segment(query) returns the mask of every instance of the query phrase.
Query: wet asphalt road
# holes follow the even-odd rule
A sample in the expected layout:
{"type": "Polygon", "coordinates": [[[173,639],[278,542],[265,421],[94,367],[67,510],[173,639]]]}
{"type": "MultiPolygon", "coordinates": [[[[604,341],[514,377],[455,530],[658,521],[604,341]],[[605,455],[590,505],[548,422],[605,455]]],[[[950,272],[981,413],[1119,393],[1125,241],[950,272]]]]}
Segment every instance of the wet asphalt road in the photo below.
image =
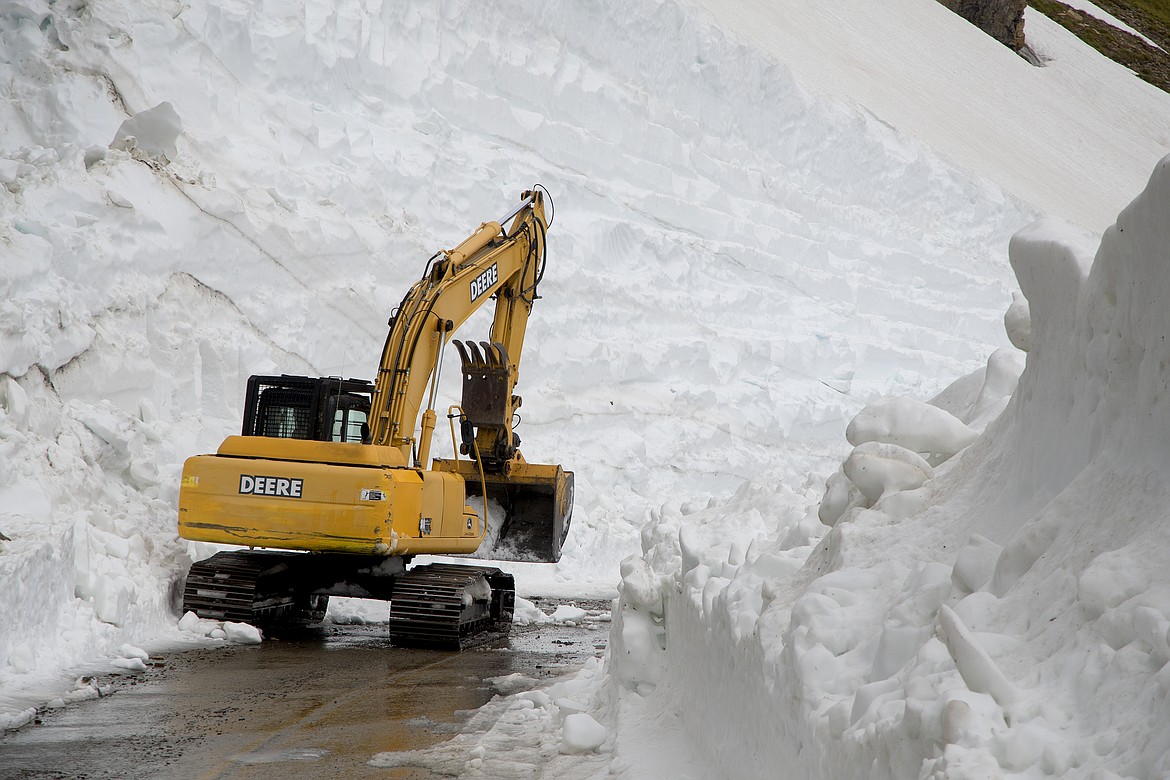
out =
{"type": "Polygon", "coordinates": [[[602,651],[608,635],[608,622],[583,625],[514,627],[510,638],[459,653],[391,647],[384,626],[326,626],[267,639],[261,644],[182,652],[151,659],[155,663],[146,673],[101,681],[114,687],[112,695],[45,712],[38,722],[0,736],[0,776],[3,780],[103,778],[123,780],[153,779],[251,780],[255,778],[432,778],[425,769],[371,767],[366,762],[377,753],[425,748],[457,734],[475,709],[490,701],[497,691],[487,680],[517,673],[542,681],[571,671],[602,651]]]}

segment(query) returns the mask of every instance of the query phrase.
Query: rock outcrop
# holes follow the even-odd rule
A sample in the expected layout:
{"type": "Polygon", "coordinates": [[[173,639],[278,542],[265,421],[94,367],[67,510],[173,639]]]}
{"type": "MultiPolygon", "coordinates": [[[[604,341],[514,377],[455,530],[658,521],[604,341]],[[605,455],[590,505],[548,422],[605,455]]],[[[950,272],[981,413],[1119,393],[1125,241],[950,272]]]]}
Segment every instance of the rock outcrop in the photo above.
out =
{"type": "Polygon", "coordinates": [[[957,13],[1014,51],[1019,52],[1025,48],[1024,23],[1024,10],[1026,6],[1026,0],[939,0],[944,6],[957,13]]]}

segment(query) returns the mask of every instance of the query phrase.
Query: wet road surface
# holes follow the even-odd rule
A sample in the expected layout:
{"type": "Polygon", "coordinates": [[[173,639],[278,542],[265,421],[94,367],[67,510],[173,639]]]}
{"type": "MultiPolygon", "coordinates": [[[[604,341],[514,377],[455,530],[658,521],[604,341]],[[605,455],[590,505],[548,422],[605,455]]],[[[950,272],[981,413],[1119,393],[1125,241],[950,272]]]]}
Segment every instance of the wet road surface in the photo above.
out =
{"type": "Polygon", "coordinates": [[[497,691],[489,680],[517,673],[542,681],[573,671],[590,658],[601,653],[608,635],[608,622],[579,626],[515,626],[510,637],[462,653],[391,647],[384,626],[326,626],[268,638],[261,644],[182,652],[151,659],[154,664],[146,673],[101,681],[115,688],[110,696],[44,712],[39,721],[0,737],[0,779],[75,778],[247,780],[258,778],[437,778],[421,768],[372,768],[366,762],[378,752],[424,749],[459,732],[474,710],[491,700],[497,691]]]}

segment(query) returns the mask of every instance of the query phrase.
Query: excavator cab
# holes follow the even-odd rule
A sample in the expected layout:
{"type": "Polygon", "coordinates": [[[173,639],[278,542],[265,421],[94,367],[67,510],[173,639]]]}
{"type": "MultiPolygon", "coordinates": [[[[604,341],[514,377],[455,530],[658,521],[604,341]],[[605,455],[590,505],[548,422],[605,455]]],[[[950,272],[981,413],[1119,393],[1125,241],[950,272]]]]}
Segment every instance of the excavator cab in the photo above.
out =
{"type": "Polygon", "coordinates": [[[264,436],[307,440],[358,443],[363,442],[363,430],[368,438],[368,419],[374,385],[369,381],[331,377],[311,377],[287,375],[275,376],[254,375],[248,380],[242,429],[242,436],[264,436]]]}

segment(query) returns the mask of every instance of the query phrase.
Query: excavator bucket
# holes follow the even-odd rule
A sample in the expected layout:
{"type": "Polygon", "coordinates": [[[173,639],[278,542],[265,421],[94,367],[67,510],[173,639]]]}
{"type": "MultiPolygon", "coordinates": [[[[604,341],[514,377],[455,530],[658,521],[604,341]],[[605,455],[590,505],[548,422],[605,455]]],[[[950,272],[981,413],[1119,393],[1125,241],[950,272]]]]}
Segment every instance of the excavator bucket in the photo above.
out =
{"type": "Polygon", "coordinates": [[[574,475],[557,465],[530,464],[523,460],[516,448],[520,443],[508,424],[521,400],[510,393],[516,372],[503,343],[453,340],[462,362],[463,388],[460,425],[463,439],[459,452],[481,455],[486,465],[483,474],[475,461],[434,459],[434,469],[459,473],[464,478],[467,496],[484,496],[484,507],[487,513],[488,530],[475,555],[497,560],[558,562],[569,525],[573,502],[574,475]]]}
{"type": "MultiPolygon", "coordinates": [[[[569,528],[573,504],[574,474],[556,465],[534,464],[514,461],[508,475],[485,474],[489,522],[492,528],[498,530],[492,548],[484,554],[495,560],[539,562],[557,562],[569,528]],[[503,519],[491,516],[496,504],[503,512],[503,519]]],[[[477,465],[472,461],[435,459],[433,463],[436,470],[457,472],[464,477],[468,496],[483,496],[484,488],[477,465]]]]}

